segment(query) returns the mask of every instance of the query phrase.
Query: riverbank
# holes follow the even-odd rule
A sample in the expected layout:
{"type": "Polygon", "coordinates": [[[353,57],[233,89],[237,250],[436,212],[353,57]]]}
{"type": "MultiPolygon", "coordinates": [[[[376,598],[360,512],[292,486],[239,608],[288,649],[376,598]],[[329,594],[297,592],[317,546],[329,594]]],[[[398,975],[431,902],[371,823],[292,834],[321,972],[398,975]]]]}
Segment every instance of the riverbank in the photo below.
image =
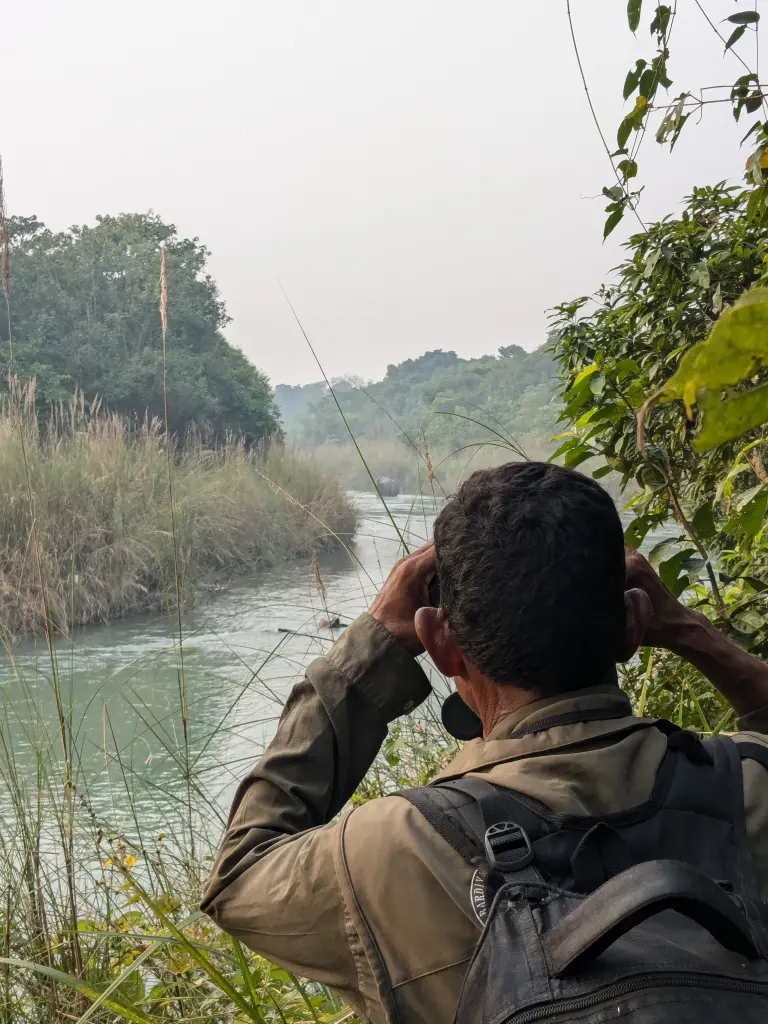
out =
{"type": "Polygon", "coordinates": [[[33,389],[16,390],[0,404],[0,621],[5,639],[40,630],[46,619],[62,633],[74,626],[113,619],[132,612],[189,605],[201,587],[213,580],[218,587],[234,577],[285,559],[346,543],[355,531],[355,513],[338,482],[323,469],[318,459],[275,445],[262,450],[249,450],[237,439],[212,444],[197,435],[182,445],[166,440],[159,422],[138,423],[116,415],[86,412],[82,401],[61,409],[44,427],[37,422],[33,389]]]}

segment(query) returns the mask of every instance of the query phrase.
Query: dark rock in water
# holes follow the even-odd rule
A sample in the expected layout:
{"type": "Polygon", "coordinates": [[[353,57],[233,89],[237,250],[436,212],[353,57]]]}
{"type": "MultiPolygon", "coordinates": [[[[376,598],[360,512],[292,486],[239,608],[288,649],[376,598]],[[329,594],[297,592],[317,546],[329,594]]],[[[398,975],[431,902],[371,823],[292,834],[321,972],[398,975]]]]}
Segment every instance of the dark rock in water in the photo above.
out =
{"type": "Polygon", "coordinates": [[[222,584],[217,582],[210,582],[201,584],[202,589],[204,589],[213,594],[218,594],[227,592],[230,588],[229,585],[222,584]]]}
{"type": "Polygon", "coordinates": [[[387,497],[394,497],[399,495],[400,491],[399,483],[396,479],[389,477],[376,478],[376,483],[382,496],[387,497]]]}

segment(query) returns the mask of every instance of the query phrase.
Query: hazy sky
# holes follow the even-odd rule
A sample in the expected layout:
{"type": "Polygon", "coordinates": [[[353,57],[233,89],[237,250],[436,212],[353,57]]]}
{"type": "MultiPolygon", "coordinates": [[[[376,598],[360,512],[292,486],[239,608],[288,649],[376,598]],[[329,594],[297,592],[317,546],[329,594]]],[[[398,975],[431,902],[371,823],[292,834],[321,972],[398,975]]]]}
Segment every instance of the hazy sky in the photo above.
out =
{"type": "MultiPolygon", "coordinates": [[[[10,213],[36,214],[54,229],[92,220],[96,214],[153,210],[212,249],[211,266],[233,319],[227,336],[276,382],[303,383],[320,377],[276,282],[282,280],[329,374],[355,373],[376,379],[391,363],[439,346],[473,356],[512,342],[532,348],[544,341],[545,311],[554,303],[594,289],[617,260],[622,233],[601,245],[604,198],[596,198],[611,172],[590,118],[570,41],[565,0],[305,0],[129,0],[28,0],[3,6],[1,140],[10,213]]],[[[672,157],[649,139],[641,154],[641,174],[647,186],[641,213],[648,218],[673,210],[690,186],[740,176],[747,153],[737,147],[745,126],[733,126],[726,104],[708,109],[701,126],[689,125],[672,157]]],[[[621,109],[620,89],[629,64],[652,49],[645,30],[636,42],[627,29],[624,0],[572,0],[576,31],[593,97],[611,141],[621,109]]],[[[716,38],[691,0],[681,0],[672,43],[673,91],[733,81],[740,66],[716,38]]],[[[714,22],[753,3],[703,0],[714,22]]]]}

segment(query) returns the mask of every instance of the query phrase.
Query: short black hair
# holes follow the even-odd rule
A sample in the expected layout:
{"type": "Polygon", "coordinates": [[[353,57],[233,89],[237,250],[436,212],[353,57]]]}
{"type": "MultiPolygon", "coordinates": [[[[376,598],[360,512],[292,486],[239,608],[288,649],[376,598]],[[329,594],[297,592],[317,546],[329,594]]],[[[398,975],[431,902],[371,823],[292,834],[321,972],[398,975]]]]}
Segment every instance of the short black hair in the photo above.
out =
{"type": "Polygon", "coordinates": [[[434,528],[441,603],[454,638],[461,651],[492,683],[513,684],[548,696],[605,681],[607,671],[616,662],[626,622],[624,601],[625,561],[622,525],[613,500],[599,484],[578,472],[543,462],[518,462],[473,473],[438,514],[434,528]]]}

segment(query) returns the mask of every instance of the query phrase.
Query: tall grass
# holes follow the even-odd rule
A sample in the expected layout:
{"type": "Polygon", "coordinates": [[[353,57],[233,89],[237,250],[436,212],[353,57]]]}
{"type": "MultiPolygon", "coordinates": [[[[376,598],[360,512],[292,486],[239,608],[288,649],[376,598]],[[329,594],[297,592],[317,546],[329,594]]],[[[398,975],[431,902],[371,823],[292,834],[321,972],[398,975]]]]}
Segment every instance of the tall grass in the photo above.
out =
{"type": "Polygon", "coordinates": [[[262,451],[249,451],[237,438],[210,444],[201,436],[187,438],[183,446],[165,435],[160,422],[136,422],[98,410],[87,412],[81,395],[56,411],[45,425],[37,423],[34,384],[21,385],[12,377],[10,389],[0,401],[0,622],[7,635],[42,629],[46,603],[50,622],[63,634],[73,625],[107,620],[132,611],[189,603],[198,587],[214,574],[219,580],[336,542],[354,532],[354,514],[339,486],[323,472],[317,460],[273,445],[262,451]],[[35,565],[36,551],[31,543],[27,471],[41,558],[42,578],[35,565]],[[168,481],[169,458],[174,482],[173,500],[169,500],[168,481]]]}

